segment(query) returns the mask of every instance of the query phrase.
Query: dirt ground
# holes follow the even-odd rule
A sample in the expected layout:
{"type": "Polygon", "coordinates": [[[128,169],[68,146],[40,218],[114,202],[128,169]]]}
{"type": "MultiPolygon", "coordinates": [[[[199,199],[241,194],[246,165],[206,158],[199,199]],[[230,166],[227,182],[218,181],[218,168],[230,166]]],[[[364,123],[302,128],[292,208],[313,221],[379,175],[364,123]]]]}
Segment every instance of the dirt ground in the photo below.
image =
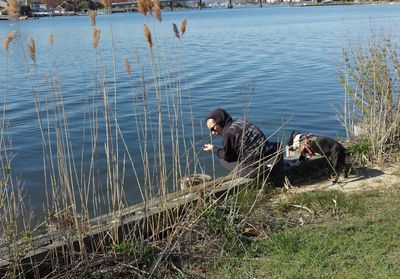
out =
{"type": "Polygon", "coordinates": [[[286,190],[292,193],[298,193],[307,191],[322,190],[338,190],[346,192],[364,191],[378,189],[386,189],[396,184],[400,184],[400,166],[396,165],[387,165],[383,167],[359,167],[352,170],[348,178],[340,177],[338,183],[334,184],[329,178],[330,173],[326,164],[323,169],[321,166],[325,163],[322,161],[315,160],[315,162],[310,162],[289,173],[285,185],[286,190]]]}

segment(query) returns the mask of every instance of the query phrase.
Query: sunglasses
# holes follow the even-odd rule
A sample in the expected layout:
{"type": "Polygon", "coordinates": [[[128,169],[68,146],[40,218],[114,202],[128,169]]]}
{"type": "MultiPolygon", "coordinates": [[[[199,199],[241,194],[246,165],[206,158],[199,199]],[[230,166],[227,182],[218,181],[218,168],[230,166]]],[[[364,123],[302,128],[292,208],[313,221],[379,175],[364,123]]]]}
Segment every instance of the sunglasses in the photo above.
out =
{"type": "Polygon", "coordinates": [[[216,126],[217,124],[214,125],[214,126],[210,128],[211,133],[212,132],[216,132],[216,126]]]}

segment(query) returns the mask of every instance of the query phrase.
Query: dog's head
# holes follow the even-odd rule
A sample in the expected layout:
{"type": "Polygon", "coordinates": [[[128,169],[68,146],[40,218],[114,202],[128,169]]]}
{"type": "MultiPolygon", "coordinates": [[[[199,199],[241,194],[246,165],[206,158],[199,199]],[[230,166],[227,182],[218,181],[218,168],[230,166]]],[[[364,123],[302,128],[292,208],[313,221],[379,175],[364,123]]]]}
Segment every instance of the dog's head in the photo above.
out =
{"type": "Polygon", "coordinates": [[[290,151],[294,151],[298,149],[300,146],[301,139],[303,138],[303,135],[299,133],[298,133],[294,130],[293,130],[289,138],[288,145],[290,151]]]}

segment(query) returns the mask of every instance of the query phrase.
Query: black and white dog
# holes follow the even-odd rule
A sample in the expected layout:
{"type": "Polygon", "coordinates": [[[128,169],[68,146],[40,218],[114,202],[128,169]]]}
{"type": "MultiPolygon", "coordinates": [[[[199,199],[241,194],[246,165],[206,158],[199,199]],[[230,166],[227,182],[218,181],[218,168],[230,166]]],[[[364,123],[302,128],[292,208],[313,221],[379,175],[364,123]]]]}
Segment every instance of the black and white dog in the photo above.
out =
{"type": "Polygon", "coordinates": [[[327,158],[329,162],[335,173],[334,178],[332,182],[337,183],[340,173],[344,170],[344,177],[346,178],[348,175],[348,167],[346,163],[346,150],[341,144],[334,140],[328,137],[320,136],[316,136],[311,134],[305,135],[298,133],[294,130],[293,130],[290,137],[288,142],[289,150],[294,151],[299,150],[301,155],[298,160],[299,162],[303,161],[307,157],[314,155],[321,155],[327,158]]]}

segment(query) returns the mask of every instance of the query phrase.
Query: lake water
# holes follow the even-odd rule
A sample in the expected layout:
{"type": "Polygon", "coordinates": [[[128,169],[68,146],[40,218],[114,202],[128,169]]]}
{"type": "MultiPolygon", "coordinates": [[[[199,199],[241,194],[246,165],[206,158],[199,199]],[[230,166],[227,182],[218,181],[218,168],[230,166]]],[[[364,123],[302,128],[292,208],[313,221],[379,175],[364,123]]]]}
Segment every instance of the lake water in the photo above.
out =
{"type": "MultiPolygon", "coordinates": [[[[125,71],[124,58],[135,61],[135,51],[144,57],[143,65],[146,69],[147,45],[143,35],[143,24],[147,24],[151,30],[158,30],[158,38],[169,62],[179,61],[180,45],[172,30],[172,23],[180,24],[183,18],[187,17],[188,25],[183,41],[184,65],[184,92],[189,91],[192,99],[196,138],[204,136],[204,117],[212,108],[223,107],[235,118],[241,116],[248,102],[248,118],[269,135],[279,128],[286,119],[293,118],[274,138],[283,138],[291,129],[334,137],[344,136],[344,131],[336,115],[336,109],[340,111],[343,100],[343,90],[338,81],[338,66],[341,61],[341,49],[350,42],[356,45],[370,36],[372,30],[378,34],[389,31],[397,38],[400,19],[400,5],[355,5],[348,6],[294,7],[272,6],[225,9],[182,10],[164,12],[161,26],[152,19],[137,13],[102,15],[97,15],[97,24],[102,31],[100,43],[101,58],[106,68],[112,94],[117,94],[119,124],[132,154],[138,154],[131,106],[132,98],[131,90],[132,84],[125,71]],[[111,29],[114,41],[117,83],[113,87],[113,63],[111,29]]],[[[41,208],[45,200],[43,172],[42,147],[34,101],[28,73],[36,74],[28,56],[29,71],[25,65],[22,49],[27,52],[28,37],[32,36],[36,42],[37,76],[33,80],[33,87],[40,83],[40,98],[47,93],[44,81],[48,75],[59,79],[68,117],[74,154],[78,162],[82,152],[81,146],[88,140],[81,135],[87,99],[91,99],[95,85],[96,53],[91,44],[92,27],[87,16],[44,18],[16,22],[0,21],[0,38],[3,42],[9,31],[19,31],[16,40],[12,42],[7,60],[4,50],[0,55],[2,104],[6,83],[7,87],[7,106],[8,134],[12,140],[13,159],[12,170],[25,187],[30,203],[35,207],[41,208]],[[48,38],[51,31],[54,35],[54,48],[49,47],[48,38]]],[[[128,186],[127,199],[131,201],[140,201],[137,191],[129,189],[135,181],[129,174],[126,180],[128,186]]],[[[201,160],[206,170],[210,170],[211,154],[201,154],[201,160]]],[[[133,72],[139,72],[132,63],[133,72]]]]}

